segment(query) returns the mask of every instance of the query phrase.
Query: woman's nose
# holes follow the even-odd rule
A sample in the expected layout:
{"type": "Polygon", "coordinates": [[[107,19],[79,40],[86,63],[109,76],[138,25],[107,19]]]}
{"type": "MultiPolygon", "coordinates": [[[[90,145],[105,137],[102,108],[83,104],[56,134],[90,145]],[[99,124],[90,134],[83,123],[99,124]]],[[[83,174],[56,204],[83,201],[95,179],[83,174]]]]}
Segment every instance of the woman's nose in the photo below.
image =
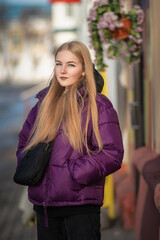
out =
{"type": "Polygon", "coordinates": [[[66,67],[67,66],[63,65],[61,67],[61,73],[65,73],[66,71],[66,67]]]}

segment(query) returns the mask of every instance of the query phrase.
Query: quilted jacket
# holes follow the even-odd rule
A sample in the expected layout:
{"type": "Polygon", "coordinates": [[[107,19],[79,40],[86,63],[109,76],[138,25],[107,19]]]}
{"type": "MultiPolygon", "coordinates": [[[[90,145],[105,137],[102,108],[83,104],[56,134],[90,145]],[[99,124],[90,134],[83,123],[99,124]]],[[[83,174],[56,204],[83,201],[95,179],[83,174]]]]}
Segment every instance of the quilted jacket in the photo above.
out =
{"type": "MultiPolygon", "coordinates": [[[[102,141],[103,143],[103,150],[97,153],[92,153],[90,156],[84,151],[83,155],[75,151],[71,146],[69,142],[63,140],[62,127],[60,126],[55,139],[48,168],[46,170],[43,178],[39,184],[28,188],[28,195],[29,199],[33,204],[41,206],[68,206],[90,204],[102,205],[103,203],[104,184],[106,176],[118,170],[121,166],[123,155],[123,146],[121,133],[118,120],[117,114],[108,98],[97,92],[96,100],[98,109],[99,119],[98,123],[102,141]]],[[[30,111],[19,135],[19,141],[17,153],[18,164],[23,156],[23,150],[25,146],[31,129],[34,123],[39,105],[46,94],[48,89],[44,89],[37,95],[38,101],[34,107],[30,111]]],[[[90,121],[88,128],[88,145],[91,150],[95,152],[98,148],[93,135],[93,130],[92,121],[90,121]]],[[[82,111],[82,124],[83,126],[86,116],[86,111],[82,111]]]]}

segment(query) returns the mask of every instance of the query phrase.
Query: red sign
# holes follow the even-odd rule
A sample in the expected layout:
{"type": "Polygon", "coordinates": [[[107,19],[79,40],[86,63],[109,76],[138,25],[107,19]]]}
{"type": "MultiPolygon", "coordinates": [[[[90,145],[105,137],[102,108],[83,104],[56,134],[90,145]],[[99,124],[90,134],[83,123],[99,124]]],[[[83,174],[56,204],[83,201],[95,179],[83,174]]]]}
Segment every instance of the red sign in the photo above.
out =
{"type": "Polygon", "coordinates": [[[52,3],[56,3],[60,2],[69,3],[79,3],[81,1],[79,0],[49,0],[51,4],[52,3]]]}

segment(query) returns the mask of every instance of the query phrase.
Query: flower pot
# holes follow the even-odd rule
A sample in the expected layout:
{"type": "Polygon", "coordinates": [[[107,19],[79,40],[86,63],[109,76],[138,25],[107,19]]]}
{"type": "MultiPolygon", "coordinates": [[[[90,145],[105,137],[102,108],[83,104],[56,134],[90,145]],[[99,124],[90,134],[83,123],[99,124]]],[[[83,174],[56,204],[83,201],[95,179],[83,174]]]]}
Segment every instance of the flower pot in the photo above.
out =
{"type": "Polygon", "coordinates": [[[129,30],[131,29],[132,25],[131,20],[124,17],[121,17],[123,18],[119,21],[123,23],[123,27],[117,28],[112,32],[112,37],[117,40],[121,40],[127,38],[128,38],[129,34],[129,30]]]}

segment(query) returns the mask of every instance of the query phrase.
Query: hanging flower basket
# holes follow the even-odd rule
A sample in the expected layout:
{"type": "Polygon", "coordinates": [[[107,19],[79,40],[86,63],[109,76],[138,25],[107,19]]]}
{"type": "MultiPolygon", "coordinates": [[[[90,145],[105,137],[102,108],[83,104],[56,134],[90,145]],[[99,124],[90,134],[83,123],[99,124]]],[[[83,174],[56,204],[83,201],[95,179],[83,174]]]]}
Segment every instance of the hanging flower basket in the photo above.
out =
{"type": "Polygon", "coordinates": [[[123,25],[124,26],[117,28],[119,27],[115,28],[115,30],[110,34],[112,34],[112,38],[116,40],[120,40],[125,39],[129,37],[129,32],[132,26],[132,23],[130,19],[123,17],[122,17],[120,21],[123,25]]]}
{"type": "Polygon", "coordinates": [[[90,39],[91,47],[94,49],[95,53],[96,62],[98,70],[103,71],[106,66],[103,61],[103,57],[106,56],[109,58],[120,58],[124,59],[128,63],[134,63],[139,62],[141,53],[141,47],[142,40],[141,33],[143,30],[142,26],[144,19],[144,13],[142,9],[137,5],[135,6],[127,13],[124,12],[124,0],[96,0],[90,10],[88,18],[88,24],[90,35],[90,39]],[[106,45],[105,49],[104,51],[103,47],[105,45],[106,45]]]}

